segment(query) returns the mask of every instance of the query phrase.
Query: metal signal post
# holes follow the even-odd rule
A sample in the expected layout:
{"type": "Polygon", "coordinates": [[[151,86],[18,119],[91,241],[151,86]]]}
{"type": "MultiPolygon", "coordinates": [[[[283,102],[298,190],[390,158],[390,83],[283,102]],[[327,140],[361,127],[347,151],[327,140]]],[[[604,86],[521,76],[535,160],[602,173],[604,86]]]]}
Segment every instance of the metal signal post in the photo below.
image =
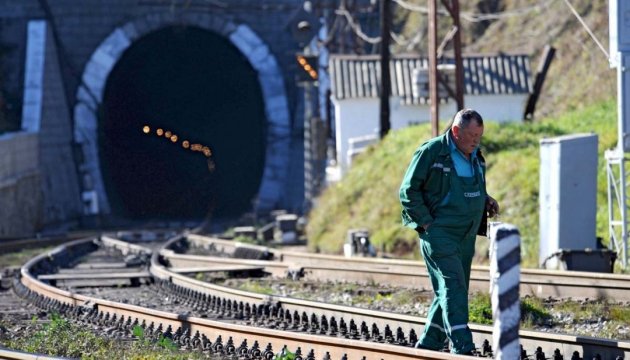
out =
{"type": "Polygon", "coordinates": [[[618,91],[618,139],[617,148],[606,151],[608,188],[609,247],[617,252],[618,257],[621,261],[623,268],[627,268],[628,262],[628,197],[626,161],[626,152],[630,152],[630,98],[630,43],[630,2],[623,0],[609,0],[609,27],[610,61],[611,67],[617,67],[618,91]]]}

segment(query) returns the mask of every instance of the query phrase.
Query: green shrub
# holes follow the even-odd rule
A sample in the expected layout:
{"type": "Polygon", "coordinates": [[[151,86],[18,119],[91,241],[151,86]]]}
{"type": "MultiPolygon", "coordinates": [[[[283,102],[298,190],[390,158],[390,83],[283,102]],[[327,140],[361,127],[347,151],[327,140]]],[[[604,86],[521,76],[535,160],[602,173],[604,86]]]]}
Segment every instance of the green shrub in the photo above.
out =
{"type": "Polygon", "coordinates": [[[33,353],[62,357],[99,360],[120,359],[182,360],[187,359],[201,359],[206,357],[202,354],[193,352],[180,352],[178,346],[170,338],[162,337],[154,341],[144,336],[144,330],[139,326],[134,327],[133,333],[137,340],[131,343],[113,340],[100,337],[78,325],[72,323],[53,312],[49,324],[37,325],[37,318],[33,318],[34,331],[16,340],[0,341],[0,345],[10,349],[18,350],[33,353]]]}
{"type": "Polygon", "coordinates": [[[486,293],[476,293],[469,301],[469,320],[471,323],[484,324],[488,325],[492,323],[493,319],[491,303],[490,295],[486,293]]]}
{"type": "MultiPolygon", "coordinates": [[[[376,249],[393,254],[398,257],[419,258],[416,232],[401,226],[398,191],[403,175],[414,151],[420,144],[430,138],[431,132],[429,123],[390,132],[382,141],[358,156],[352,167],[341,181],[328,187],[317,200],[317,204],[310,213],[306,231],[310,249],[318,252],[341,254],[348,228],[368,228],[371,233],[370,239],[376,249]]],[[[616,121],[616,102],[607,101],[570,112],[558,118],[550,118],[532,123],[498,123],[487,120],[482,146],[488,165],[488,190],[501,204],[500,221],[517,225],[521,234],[523,267],[538,267],[539,207],[539,141],[543,138],[575,133],[596,133],[599,137],[599,162],[597,200],[597,236],[608,238],[607,186],[605,167],[604,150],[615,147],[617,138],[616,121]]],[[[487,247],[487,240],[480,238],[477,243],[479,251],[487,247]]],[[[476,257],[477,262],[484,257],[476,257]]]]}

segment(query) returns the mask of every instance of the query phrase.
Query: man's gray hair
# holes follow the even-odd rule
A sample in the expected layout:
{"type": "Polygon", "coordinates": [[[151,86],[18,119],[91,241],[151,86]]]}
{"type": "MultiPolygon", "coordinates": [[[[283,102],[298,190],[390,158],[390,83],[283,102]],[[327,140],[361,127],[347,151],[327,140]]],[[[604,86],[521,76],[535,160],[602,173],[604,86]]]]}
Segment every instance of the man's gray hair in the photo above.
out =
{"type": "Polygon", "coordinates": [[[471,109],[462,109],[456,113],[454,117],[452,122],[452,126],[457,126],[460,128],[467,128],[470,123],[474,120],[478,126],[483,126],[483,119],[480,114],[476,111],[471,109]]]}

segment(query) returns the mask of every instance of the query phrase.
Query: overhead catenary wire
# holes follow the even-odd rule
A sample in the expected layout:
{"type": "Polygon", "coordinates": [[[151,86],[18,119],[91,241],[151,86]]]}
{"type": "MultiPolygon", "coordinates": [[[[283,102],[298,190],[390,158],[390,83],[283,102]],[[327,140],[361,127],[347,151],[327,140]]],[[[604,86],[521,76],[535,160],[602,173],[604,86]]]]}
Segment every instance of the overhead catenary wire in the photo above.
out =
{"type": "Polygon", "coordinates": [[[460,17],[465,20],[471,22],[479,22],[519,16],[535,11],[539,11],[549,6],[553,1],[543,1],[538,4],[528,7],[507,11],[494,13],[490,13],[484,14],[464,12],[460,14],[460,17]]]}
{"type": "Polygon", "coordinates": [[[408,50],[412,50],[415,45],[420,43],[420,42],[424,37],[422,32],[418,31],[417,31],[413,37],[409,39],[406,39],[403,35],[394,33],[395,32],[390,32],[391,37],[395,41],[397,45],[405,47],[408,50]]]}
{"type": "MultiPolygon", "coordinates": [[[[484,14],[480,13],[461,12],[460,17],[469,22],[476,22],[496,20],[509,17],[520,16],[533,11],[539,11],[549,6],[551,2],[547,0],[544,0],[535,5],[508,11],[484,14]]],[[[345,17],[352,31],[361,39],[371,44],[377,44],[381,42],[381,36],[372,37],[364,33],[359,22],[355,20],[352,14],[342,6],[335,10],[335,15],[345,17]]],[[[410,3],[404,0],[391,0],[402,8],[411,11],[426,14],[428,14],[428,7],[410,3]]],[[[417,35],[409,40],[405,41],[402,35],[391,32],[391,38],[399,45],[408,47],[413,46],[421,40],[422,36],[417,35]]],[[[438,14],[444,16],[450,15],[445,9],[438,9],[438,14]]]]}
{"type": "MultiPolygon", "coordinates": [[[[510,17],[519,16],[534,11],[540,10],[550,5],[550,1],[544,0],[535,5],[513,10],[486,14],[482,13],[461,12],[460,17],[465,20],[471,22],[477,22],[493,20],[510,17]]],[[[412,4],[404,0],[392,0],[402,8],[414,12],[429,14],[428,7],[414,4],[412,4]]],[[[445,9],[438,9],[438,14],[445,16],[450,15],[445,9]]]]}
{"type": "Polygon", "coordinates": [[[592,39],[598,46],[603,53],[605,54],[607,59],[611,58],[610,57],[610,56],[606,50],[591,30],[576,10],[571,4],[568,0],[564,0],[565,3],[569,8],[575,17],[577,18],[580,23],[585,29],[592,39]]]}
{"type": "MultiPolygon", "coordinates": [[[[371,37],[364,33],[359,22],[355,20],[351,13],[345,9],[337,9],[335,14],[339,15],[344,16],[354,33],[358,36],[363,40],[371,44],[377,44],[381,42],[381,36],[371,37]]],[[[412,46],[420,41],[422,37],[421,34],[416,34],[411,39],[407,40],[401,35],[397,34],[393,32],[390,32],[390,37],[399,45],[408,47],[412,46]]],[[[329,35],[328,38],[332,38],[329,35]]],[[[331,31],[332,34],[332,28],[331,31]]]]}
{"type": "Polygon", "coordinates": [[[382,41],[380,36],[376,37],[371,37],[364,33],[361,28],[360,24],[355,21],[351,13],[347,9],[341,8],[334,11],[338,15],[344,16],[355,34],[365,41],[371,44],[376,44],[382,41]]]}
{"type": "Polygon", "coordinates": [[[442,42],[437,49],[437,58],[441,58],[443,54],[443,52],[448,43],[450,42],[457,32],[459,29],[455,26],[447,33],[442,42]]]}

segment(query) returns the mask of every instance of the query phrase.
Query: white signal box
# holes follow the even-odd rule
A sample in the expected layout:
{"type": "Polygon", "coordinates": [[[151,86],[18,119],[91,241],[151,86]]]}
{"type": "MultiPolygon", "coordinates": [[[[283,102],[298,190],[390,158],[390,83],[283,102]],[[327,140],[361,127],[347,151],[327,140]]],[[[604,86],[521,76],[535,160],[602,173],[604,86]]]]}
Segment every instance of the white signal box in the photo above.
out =
{"type": "Polygon", "coordinates": [[[558,267],[558,258],[553,256],[560,250],[574,250],[595,249],[597,245],[596,232],[596,209],[598,149],[598,136],[594,134],[574,134],[540,140],[540,177],[539,200],[540,209],[539,218],[540,235],[539,250],[539,265],[552,269],[558,267]]]}

